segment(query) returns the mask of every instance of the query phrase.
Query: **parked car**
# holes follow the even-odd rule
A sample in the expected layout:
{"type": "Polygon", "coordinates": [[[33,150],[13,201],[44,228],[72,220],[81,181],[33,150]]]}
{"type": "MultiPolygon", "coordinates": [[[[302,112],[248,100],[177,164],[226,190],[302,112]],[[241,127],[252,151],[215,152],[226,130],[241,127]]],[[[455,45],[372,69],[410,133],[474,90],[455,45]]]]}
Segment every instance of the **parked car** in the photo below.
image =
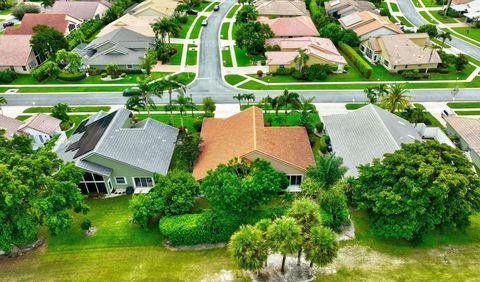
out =
{"type": "Polygon", "coordinates": [[[189,15],[197,15],[198,13],[199,12],[193,9],[190,9],[185,12],[189,15]]]}
{"type": "Polygon", "coordinates": [[[219,11],[220,7],[219,5],[216,5],[213,10],[215,11],[219,11]]]}
{"type": "Polygon", "coordinates": [[[455,112],[449,109],[446,109],[442,111],[441,115],[442,117],[449,116],[455,116],[456,114],[455,112]]]}
{"type": "Polygon", "coordinates": [[[202,21],[202,26],[207,26],[208,25],[208,21],[206,19],[202,21]]]}
{"type": "Polygon", "coordinates": [[[14,25],[14,23],[12,22],[4,22],[3,25],[4,28],[6,28],[14,25]]]}
{"type": "Polygon", "coordinates": [[[123,96],[129,96],[140,95],[141,93],[141,89],[137,87],[133,87],[125,89],[122,93],[123,96]]]}

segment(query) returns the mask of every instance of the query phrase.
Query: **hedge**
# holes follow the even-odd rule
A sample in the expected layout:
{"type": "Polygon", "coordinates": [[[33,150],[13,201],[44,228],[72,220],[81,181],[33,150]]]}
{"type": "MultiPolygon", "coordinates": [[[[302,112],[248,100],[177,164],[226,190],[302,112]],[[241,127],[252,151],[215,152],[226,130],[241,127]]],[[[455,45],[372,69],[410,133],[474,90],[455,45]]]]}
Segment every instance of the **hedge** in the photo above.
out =
{"type": "Polygon", "coordinates": [[[17,78],[17,74],[14,71],[10,70],[6,70],[4,71],[0,71],[0,83],[10,83],[17,78]]]}
{"type": "Polygon", "coordinates": [[[311,0],[308,6],[311,14],[311,17],[314,18],[316,16],[323,16],[320,11],[320,9],[318,5],[316,0],[311,0]]]}
{"type": "Polygon", "coordinates": [[[364,78],[368,79],[372,76],[373,71],[372,67],[350,46],[342,42],[339,42],[339,47],[352,62],[364,78]]]}
{"type": "Polygon", "coordinates": [[[241,218],[226,214],[222,214],[211,211],[205,211],[200,213],[179,215],[175,216],[169,216],[161,218],[159,222],[159,229],[161,234],[169,239],[170,244],[174,246],[183,245],[212,244],[222,242],[227,242],[233,233],[243,224],[253,224],[264,218],[274,218],[283,215],[286,211],[287,207],[266,208],[246,218],[241,218]]]}
{"type": "Polygon", "coordinates": [[[58,77],[60,79],[66,81],[78,81],[82,80],[86,78],[86,73],[84,72],[73,73],[73,74],[66,72],[61,72],[58,77]]]}

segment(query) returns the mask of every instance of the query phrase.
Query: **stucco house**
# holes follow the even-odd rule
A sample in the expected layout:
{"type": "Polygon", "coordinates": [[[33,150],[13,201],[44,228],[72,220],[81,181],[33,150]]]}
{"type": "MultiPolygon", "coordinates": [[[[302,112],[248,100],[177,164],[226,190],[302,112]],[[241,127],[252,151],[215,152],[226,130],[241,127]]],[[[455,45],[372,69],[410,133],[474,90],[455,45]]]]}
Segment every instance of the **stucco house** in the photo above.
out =
{"type": "Polygon", "coordinates": [[[309,16],[309,13],[303,0],[259,0],[255,2],[256,10],[260,16],[279,17],[309,16]]]}
{"type": "Polygon", "coordinates": [[[60,32],[66,36],[71,32],[79,27],[83,20],[67,14],[65,13],[52,13],[32,14],[28,13],[23,16],[20,26],[6,27],[4,34],[7,35],[33,35],[33,27],[37,25],[45,25],[50,27],[60,32]]]}
{"type": "Polygon", "coordinates": [[[44,58],[35,54],[30,44],[30,40],[33,35],[4,35],[0,37],[0,71],[10,69],[18,73],[23,74],[27,74],[29,73],[44,61],[44,58]]]}
{"type": "Polygon", "coordinates": [[[55,1],[52,7],[46,9],[46,14],[57,13],[64,13],[70,15],[79,19],[86,20],[94,18],[99,19],[103,17],[107,10],[111,7],[111,3],[101,0],[97,0],[95,1],[55,1]]]}
{"type": "Polygon", "coordinates": [[[354,31],[359,37],[360,41],[362,41],[372,37],[376,37],[386,35],[402,34],[403,32],[400,27],[394,24],[386,17],[380,16],[374,13],[367,11],[357,12],[341,18],[340,17],[339,22],[344,29],[348,29],[354,31]]]}
{"type": "Polygon", "coordinates": [[[266,40],[266,44],[271,46],[276,45],[280,46],[280,51],[269,51],[265,53],[266,58],[266,62],[270,72],[274,72],[278,70],[278,68],[290,68],[294,67],[298,69],[300,66],[295,61],[299,54],[298,49],[305,49],[309,56],[307,63],[308,66],[315,64],[327,64],[336,66],[336,72],[343,72],[344,67],[347,63],[344,57],[339,52],[331,40],[327,38],[313,37],[297,37],[295,38],[274,38],[266,40]]]}
{"type": "Polygon", "coordinates": [[[200,148],[201,153],[195,163],[192,175],[198,180],[203,180],[209,170],[214,170],[219,164],[224,164],[237,157],[249,161],[259,158],[269,161],[274,169],[287,174],[290,182],[289,191],[299,191],[299,187],[304,177],[307,167],[315,163],[305,127],[264,127],[263,111],[256,107],[252,107],[228,118],[204,118],[201,132],[202,144],[200,148]]]}
{"type": "Polygon", "coordinates": [[[309,16],[288,17],[270,18],[262,16],[258,18],[258,22],[269,25],[270,28],[273,32],[277,38],[305,37],[308,36],[319,36],[319,33],[313,22],[309,16]]]}
{"type": "Polygon", "coordinates": [[[386,68],[389,72],[396,73],[403,70],[426,69],[435,69],[442,62],[438,52],[433,48],[428,34],[424,33],[409,33],[405,34],[387,35],[376,37],[372,37],[365,41],[361,42],[359,49],[369,61],[380,64],[386,68]]]}
{"type": "Polygon", "coordinates": [[[175,0],[147,0],[140,3],[136,4],[127,10],[126,12],[134,16],[145,19],[150,20],[166,17],[169,17],[173,15],[177,6],[179,2],[175,0]]]}
{"type": "Polygon", "coordinates": [[[325,1],[324,4],[325,10],[327,14],[332,17],[338,18],[346,16],[356,12],[367,11],[377,14],[379,14],[375,6],[372,2],[367,1],[355,0],[333,0],[329,1],[325,1]]]}
{"type": "Polygon", "coordinates": [[[32,140],[32,145],[33,149],[37,149],[37,148],[42,146],[50,140],[54,135],[59,134],[64,134],[60,128],[61,121],[58,119],[42,113],[37,113],[24,121],[20,121],[0,114],[0,129],[5,129],[5,137],[9,139],[13,137],[16,134],[29,136],[32,140]]]}
{"type": "Polygon", "coordinates": [[[139,18],[129,14],[126,14],[121,17],[107,25],[100,31],[96,38],[101,37],[117,29],[124,28],[148,37],[156,37],[151,26],[151,21],[141,18],[139,18]]]}
{"type": "Polygon", "coordinates": [[[56,153],[63,161],[72,161],[85,172],[82,181],[78,184],[83,193],[99,193],[110,194],[115,192],[120,193],[125,192],[128,187],[133,187],[135,193],[146,193],[155,185],[153,175],[157,173],[164,175],[168,172],[178,134],[178,129],[149,118],[137,123],[132,122],[130,111],[122,108],[110,113],[102,111],[82,121],[70,138],[58,147],[56,153]]]}
{"type": "Polygon", "coordinates": [[[459,137],[460,144],[460,148],[468,153],[472,161],[476,166],[480,168],[480,119],[476,118],[470,118],[454,116],[446,116],[444,118],[447,123],[446,131],[459,137]]]}

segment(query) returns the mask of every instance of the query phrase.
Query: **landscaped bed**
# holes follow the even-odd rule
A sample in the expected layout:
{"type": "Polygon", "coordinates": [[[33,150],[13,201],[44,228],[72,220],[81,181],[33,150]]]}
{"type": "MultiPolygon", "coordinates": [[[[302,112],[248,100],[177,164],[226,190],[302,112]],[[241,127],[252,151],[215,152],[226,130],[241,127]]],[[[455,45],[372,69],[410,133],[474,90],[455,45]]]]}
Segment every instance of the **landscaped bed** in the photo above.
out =
{"type": "MultiPolygon", "coordinates": [[[[183,117],[184,121],[184,126],[186,126],[187,130],[191,132],[195,132],[196,131],[193,125],[194,120],[197,119],[201,120],[204,116],[203,114],[199,114],[195,113],[193,119],[190,112],[186,112],[183,117]]],[[[167,113],[163,114],[159,114],[155,113],[150,115],[150,118],[159,121],[163,123],[170,124],[171,121],[170,114],[167,113]]],[[[177,127],[177,128],[181,126],[181,123],[180,114],[173,114],[173,126],[177,127]]],[[[149,117],[147,114],[138,114],[137,117],[141,120],[145,119],[149,117]]]]}
{"type": "MultiPolygon", "coordinates": [[[[30,74],[17,74],[17,78],[9,84],[16,85],[26,85],[49,84],[104,84],[125,84],[136,83],[140,80],[145,79],[147,76],[144,74],[127,74],[126,77],[118,80],[102,80],[101,75],[89,76],[83,80],[77,81],[65,81],[58,79],[53,80],[49,79],[45,81],[39,82],[30,74]]],[[[168,72],[152,72],[149,78],[155,79],[163,77],[172,73],[168,72]]]]}
{"type": "MultiPolygon", "coordinates": [[[[70,112],[93,112],[104,111],[108,112],[111,108],[110,106],[71,106],[70,108],[70,112]]],[[[53,107],[50,107],[46,106],[44,107],[30,107],[24,110],[23,113],[51,113],[53,107]]]]}
{"type": "Polygon", "coordinates": [[[474,116],[480,116],[480,110],[475,110],[467,111],[457,110],[454,112],[458,115],[469,116],[473,115],[474,116]]]}
{"type": "Polygon", "coordinates": [[[479,108],[480,110],[480,102],[450,102],[446,104],[448,105],[447,106],[453,109],[456,109],[461,108],[459,109],[466,108],[479,108]]]}

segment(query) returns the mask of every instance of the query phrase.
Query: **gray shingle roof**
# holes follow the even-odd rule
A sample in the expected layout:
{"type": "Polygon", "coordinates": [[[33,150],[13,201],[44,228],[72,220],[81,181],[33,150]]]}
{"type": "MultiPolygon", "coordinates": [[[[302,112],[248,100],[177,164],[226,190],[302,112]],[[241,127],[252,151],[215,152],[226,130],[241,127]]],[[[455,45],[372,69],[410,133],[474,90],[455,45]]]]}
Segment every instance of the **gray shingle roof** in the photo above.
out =
{"type": "MultiPolygon", "coordinates": [[[[88,153],[79,156],[75,156],[77,149],[73,152],[67,150],[70,145],[82,139],[88,137],[84,131],[73,134],[67,142],[58,149],[57,154],[66,161],[75,160],[79,166],[90,170],[88,164],[83,164],[79,165],[79,162],[86,162],[82,159],[90,154],[94,154],[141,169],[151,172],[155,172],[163,174],[167,173],[173,153],[178,134],[178,129],[149,118],[136,124],[130,125],[130,111],[124,109],[120,109],[115,112],[115,115],[96,144],[93,150],[88,153]]],[[[103,112],[89,118],[98,121],[107,116],[103,112]]],[[[87,127],[93,123],[89,120],[86,124],[87,127]]],[[[91,168],[98,170],[105,170],[102,168],[91,168]]]]}
{"type": "Polygon", "coordinates": [[[390,153],[400,149],[402,143],[412,143],[416,140],[422,140],[413,126],[407,121],[374,105],[370,104],[362,108],[344,115],[338,115],[324,116],[323,119],[328,135],[330,136],[333,150],[338,156],[343,158],[345,166],[348,168],[347,176],[358,176],[357,166],[369,163],[376,158],[382,158],[385,153],[390,153]]]}

